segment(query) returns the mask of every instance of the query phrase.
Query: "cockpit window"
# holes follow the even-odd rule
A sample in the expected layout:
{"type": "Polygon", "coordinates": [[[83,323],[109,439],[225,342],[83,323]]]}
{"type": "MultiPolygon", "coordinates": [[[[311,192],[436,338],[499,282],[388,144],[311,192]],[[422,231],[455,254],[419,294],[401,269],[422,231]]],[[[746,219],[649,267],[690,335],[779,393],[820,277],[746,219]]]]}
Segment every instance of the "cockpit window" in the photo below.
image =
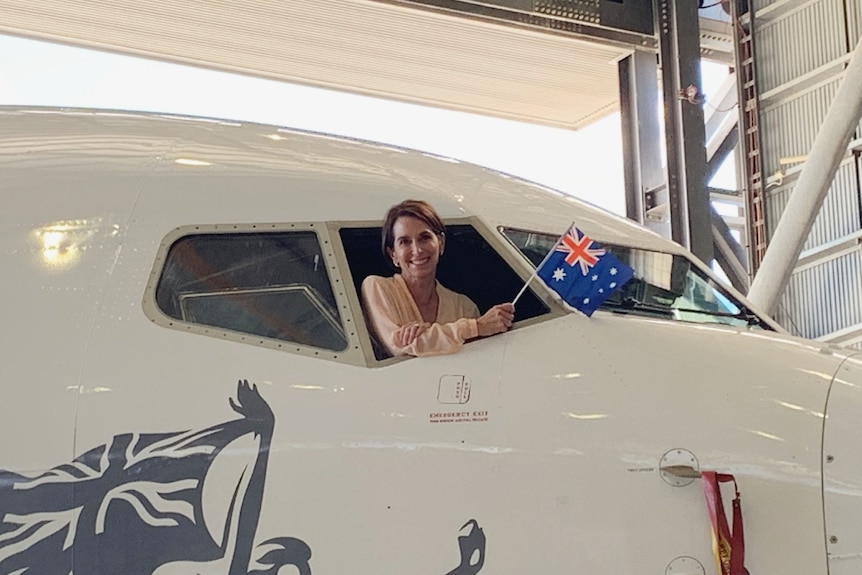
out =
{"type": "MultiPolygon", "coordinates": [[[[495,304],[511,301],[524,285],[524,281],[474,226],[469,224],[446,223],[446,254],[440,259],[436,278],[446,287],[469,297],[483,313],[495,304]]],[[[391,276],[395,272],[390,262],[384,258],[380,250],[381,227],[342,227],[339,232],[358,296],[362,280],[369,275],[391,276]]],[[[528,287],[516,306],[515,319],[516,323],[548,314],[552,310],[528,287]]],[[[374,334],[370,333],[376,359],[384,359],[388,356],[380,343],[376,341],[374,334]]]]}
{"type": "Polygon", "coordinates": [[[156,290],[156,302],[161,311],[170,317],[187,323],[214,327],[334,351],[344,351],[348,345],[316,233],[312,231],[203,234],[183,236],[171,245],[156,290]]]}
{"type": "MultiPolygon", "coordinates": [[[[747,326],[768,329],[772,328],[738,301],[684,256],[629,247],[610,245],[602,242],[602,246],[619,259],[634,269],[635,276],[602,304],[601,309],[622,313],[630,313],[681,321],[701,323],[717,323],[743,327],[747,326]]],[[[556,244],[558,236],[550,234],[506,228],[500,228],[503,234],[534,266],[538,266],[546,255],[556,244]]]]}

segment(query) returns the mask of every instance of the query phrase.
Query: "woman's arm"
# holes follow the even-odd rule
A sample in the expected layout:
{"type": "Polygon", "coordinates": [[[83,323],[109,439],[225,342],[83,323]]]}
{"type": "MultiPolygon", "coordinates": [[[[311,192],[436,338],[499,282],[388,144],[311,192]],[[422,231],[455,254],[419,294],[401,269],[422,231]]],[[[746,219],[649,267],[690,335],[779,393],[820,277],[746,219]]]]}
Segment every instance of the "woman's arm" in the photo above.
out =
{"type": "Polygon", "coordinates": [[[411,341],[405,345],[400,341],[402,332],[398,331],[415,321],[405,321],[404,309],[410,307],[410,302],[401,301],[401,297],[395,290],[389,289],[385,279],[377,276],[369,276],[363,282],[361,290],[366,313],[373,329],[381,341],[393,355],[429,356],[454,353],[461,349],[465,341],[479,335],[476,319],[470,318],[462,318],[450,323],[441,324],[437,323],[430,324],[411,341]]]}

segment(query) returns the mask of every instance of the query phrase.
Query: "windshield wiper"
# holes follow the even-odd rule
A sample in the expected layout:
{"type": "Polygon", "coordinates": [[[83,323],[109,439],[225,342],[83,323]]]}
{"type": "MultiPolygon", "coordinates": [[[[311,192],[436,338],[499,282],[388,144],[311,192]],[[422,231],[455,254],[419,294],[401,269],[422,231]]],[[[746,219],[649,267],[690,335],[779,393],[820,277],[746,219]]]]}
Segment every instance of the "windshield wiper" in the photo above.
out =
{"type": "Polygon", "coordinates": [[[612,311],[626,313],[630,310],[643,311],[661,314],[667,316],[672,315],[672,308],[664,306],[643,302],[631,297],[627,297],[618,302],[612,301],[605,301],[601,307],[611,308],[612,311]]]}
{"type": "Polygon", "coordinates": [[[746,322],[748,326],[757,325],[762,325],[763,323],[761,319],[746,308],[742,308],[739,312],[735,313],[717,311],[713,311],[701,309],[679,308],[671,308],[681,312],[696,313],[719,317],[725,317],[737,319],[746,322]]]}
{"type": "Polygon", "coordinates": [[[747,308],[743,307],[735,316],[739,319],[746,321],[749,326],[759,325],[762,328],[770,331],[774,331],[774,329],[760,317],[747,308]]]}
{"type": "Polygon", "coordinates": [[[636,310],[671,315],[674,311],[707,315],[715,317],[724,317],[733,318],[738,320],[745,321],[748,326],[759,325],[764,328],[767,328],[763,321],[756,315],[746,308],[741,308],[739,312],[735,313],[691,308],[677,308],[664,306],[643,302],[631,297],[627,297],[619,303],[615,302],[606,302],[602,305],[618,310],[636,310]]]}

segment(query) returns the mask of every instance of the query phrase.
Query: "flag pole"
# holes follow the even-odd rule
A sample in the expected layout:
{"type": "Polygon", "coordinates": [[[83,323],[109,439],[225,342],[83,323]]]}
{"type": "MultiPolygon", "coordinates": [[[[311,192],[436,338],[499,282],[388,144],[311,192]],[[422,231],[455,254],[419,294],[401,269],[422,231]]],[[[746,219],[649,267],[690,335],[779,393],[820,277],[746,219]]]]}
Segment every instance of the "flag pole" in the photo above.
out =
{"type": "Polygon", "coordinates": [[[537,272],[538,268],[531,274],[531,275],[518,293],[513,300],[512,303],[513,307],[517,302],[518,300],[525,291],[533,279],[537,276],[537,272]]]}
{"type": "Polygon", "coordinates": [[[535,269],[524,285],[515,297],[511,303],[514,306],[532,281],[538,275],[538,271],[547,261],[559,245],[566,233],[568,233],[574,224],[573,221],[563,234],[560,236],[554,245],[535,269]]]}

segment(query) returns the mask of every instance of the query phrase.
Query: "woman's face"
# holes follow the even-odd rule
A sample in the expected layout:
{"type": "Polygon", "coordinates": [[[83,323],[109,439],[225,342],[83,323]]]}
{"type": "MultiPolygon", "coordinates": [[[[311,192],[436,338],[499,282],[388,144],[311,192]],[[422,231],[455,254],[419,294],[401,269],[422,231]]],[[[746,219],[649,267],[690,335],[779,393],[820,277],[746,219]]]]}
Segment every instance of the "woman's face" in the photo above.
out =
{"type": "Polygon", "coordinates": [[[396,221],[393,227],[394,244],[390,254],[393,262],[400,270],[405,279],[417,279],[435,276],[437,264],[445,243],[445,236],[438,235],[425,223],[418,219],[408,216],[401,216],[396,221]]]}

